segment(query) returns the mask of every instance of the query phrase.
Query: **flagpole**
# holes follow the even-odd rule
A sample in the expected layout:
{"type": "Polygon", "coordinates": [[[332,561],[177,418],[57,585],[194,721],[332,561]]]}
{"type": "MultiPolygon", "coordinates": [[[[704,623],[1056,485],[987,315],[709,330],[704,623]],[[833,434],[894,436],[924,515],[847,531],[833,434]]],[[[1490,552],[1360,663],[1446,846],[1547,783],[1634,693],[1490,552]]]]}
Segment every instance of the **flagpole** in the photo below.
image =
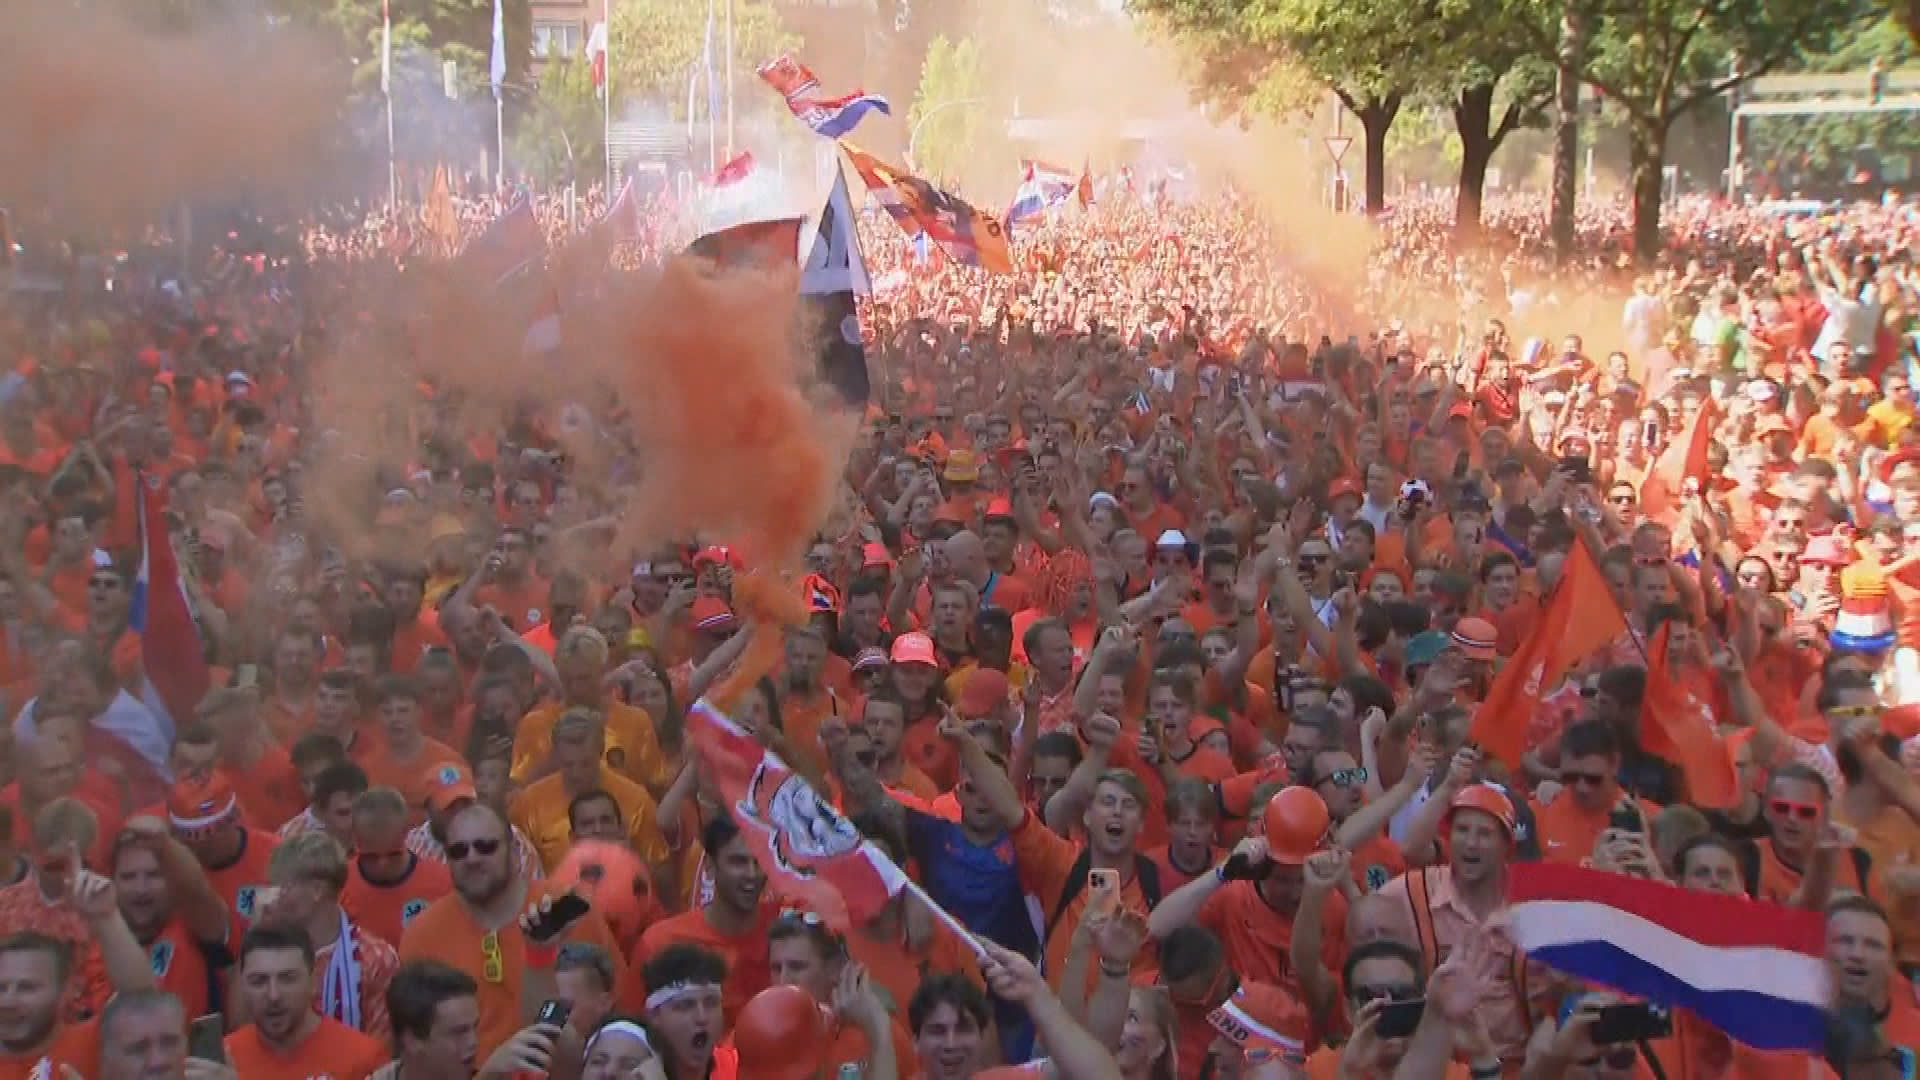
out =
{"type": "Polygon", "coordinates": [[[381,88],[385,102],[385,115],[388,156],[389,208],[398,206],[398,183],[395,144],[395,133],[393,99],[391,85],[391,23],[390,0],[382,0],[381,79],[381,88]]]}
{"type": "Polygon", "coordinates": [[[735,155],[735,136],[734,23],[734,0],[726,0],[725,14],[726,80],[726,159],[731,160],[735,155]]]}
{"type": "Polygon", "coordinates": [[[603,153],[606,171],[606,198],[611,199],[613,194],[615,171],[611,141],[611,104],[613,81],[611,45],[613,26],[614,0],[606,0],[604,39],[602,43],[603,138],[603,153]]]}
{"type": "Polygon", "coordinates": [[[709,141],[709,173],[717,171],[719,161],[717,157],[718,145],[715,110],[713,50],[713,36],[715,17],[715,0],[708,0],[703,49],[707,104],[707,125],[709,141]]]}

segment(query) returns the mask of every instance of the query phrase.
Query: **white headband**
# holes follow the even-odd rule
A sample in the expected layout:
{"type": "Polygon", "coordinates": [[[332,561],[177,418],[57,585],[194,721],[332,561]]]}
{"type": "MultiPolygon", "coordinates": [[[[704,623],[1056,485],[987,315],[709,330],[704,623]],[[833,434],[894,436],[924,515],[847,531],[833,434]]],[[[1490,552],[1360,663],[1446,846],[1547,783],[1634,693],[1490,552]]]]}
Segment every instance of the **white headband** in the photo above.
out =
{"type": "Polygon", "coordinates": [[[644,1003],[644,1010],[650,1013],[655,1010],[687,996],[698,989],[716,984],[706,983],[697,983],[684,980],[668,984],[649,994],[644,1003]]]}
{"type": "Polygon", "coordinates": [[[209,829],[224,822],[237,808],[237,797],[231,795],[217,808],[205,814],[193,817],[184,817],[169,811],[169,822],[175,830],[190,833],[209,829]]]}
{"type": "Polygon", "coordinates": [[[651,1054],[655,1053],[645,1029],[633,1022],[625,1020],[615,1020],[602,1025],[586,1043],[585,1053],[591,1053],[593,1046],[604,1036],[611,1034],[623,1034],[638,1040],[651,1054]]]}

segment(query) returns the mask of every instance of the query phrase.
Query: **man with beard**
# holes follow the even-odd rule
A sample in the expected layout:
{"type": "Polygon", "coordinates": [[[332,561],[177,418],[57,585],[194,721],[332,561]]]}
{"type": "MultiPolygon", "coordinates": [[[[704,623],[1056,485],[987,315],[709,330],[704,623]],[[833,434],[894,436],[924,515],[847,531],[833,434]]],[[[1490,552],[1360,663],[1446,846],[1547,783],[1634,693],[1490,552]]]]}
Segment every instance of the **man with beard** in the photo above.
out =
{"type": "Polygon", "coordinates": [[[693,943],[667,944],[646,961],[642,974],[645,992],[645,1014],[650,1027],[661,1036],[662,1044],[655,1050],[670,1063],[669,1074],[683,1080],[733,1080],[738,1065],[731,1052],[716,1054],[719,1042],[726,1029],[722,985],[727,979],[727,963],[720,955],[693,943]]]}
{"type": "MultiPolygon", "coordinates": [[[[528,966],[551,967],[553,951],[528,942],[518,923],[519,915],[552,891],[513,872],[507,823],[495,810],[483,804],[473,804],[455,814],[448,823],[444,848],[455,891],[433,902],[406,927],[400,945],[400,960],[436,959],[463,972],[478,985],[481,1015],[478,1055],[487,1057],[513,1037],[520,1020],[520,985],[528,966]]],[[[555,941],[582,941],[613,950],[614,938],[599,914],[591,911],[565,928],[555,941]]]]}
{"type": "Polygon", "coordinates": [[[771,983],[766,951],[767,930],[778,913],[774,906],[765,902],[767,876],[733,818],[723,813],[705,824],[700,842],[713,877],[713,896],[701,906],[651,925],[642,936],[631,957],[634,968],[650,969],[652,957],[673,945],[694,945],[719,957],[724,967],[724,1006],[729,1016],[737,1016],[748,1000],[771,983]]]}
{"type": "Polygon", "coordinates": [[[279,890],[263,918],[304,929],[315,946],[315,963],[325,976],[317,981],[315,1006],[321,1014],[382,1041],[391,1035],[391,1026],[386,1011],[385,990],[400,962],[390,941],[366,929],[358,919],[350,918],[340,902],[349,877],[346,850],[324,833],[308,833],[283,843],[276,851],[269,867],[274,886],[279,890]]]}
{"type": "Polygon", "coordinates": [[[237,1002],[253,1020],[225,1037],[226,1058],[237,1076],[252,1080],[301,1080],[318,1075],[350,1080],[367,1077],[384,1062],[386,1055],[378,1041],[314,1010],[316,971],[313,945],[305,930],[297,925],[264,923],[252,927],[243,938],[239,953],[236,983],[237,1002]]]}
{"type": "Polygon", "coordinates": [[[212,973],[226,964],[228,909],[189,850],[171,836],[164,823],[151,816],[132,818],[116,841],[110,867],[122,915],[138,943],[147,951],[157,985],[175,996],[192,1017],[207,1013],[212,997],[212,973]]]}
{"type": "Polygon", "coordinates": [[[1513,803],[1500,788],[1483,782],[1461,786],[1451,797],[1442,825],[1448,864],[1413,869],[1389,882],[1377,895],[1389,902],[1380,910],[1393,912],[1390,938],[1420,947],[1424,970],[1435,970],[1449,952],[1471,938],[1482,938],[1495,953],[1501,977],[1485,1005],[1485,1026],[1504,1065],[1516,1066],[1522,1059],[1538,1013],[1531,997],[1525,957],[1503,935],[1488,932],[1487,924],[1505,905],[1505,868],[1513,854],[1518,823],[1513,803]]]}
{"type": "MultiPolygon", "coordinates": [[[[97,1019],[68,1024],[62,1022],[61,1003],[72,960],[69,945],[34,930],[0,936],[0,1079],[20,1080],[39,1075],[59,1077],[67,1067],[85,1077],[96,1077],[99,1031],[97,1019]]],[[[144,953],[121,918],[111,882],[99,876],[76,869],[69,884],[68,903],[90,927],[114,992],[129,992],[153,989],[153,976],[144,953]]]]}
{"type": "Polygon", "coordinates": [[[98,1027],[99,1061],[97,1080],[183,1080],[187,1075],[187,1012],[179,998],[162,990],[148,989],[117,994],[104,1010],[98,1027]]]}

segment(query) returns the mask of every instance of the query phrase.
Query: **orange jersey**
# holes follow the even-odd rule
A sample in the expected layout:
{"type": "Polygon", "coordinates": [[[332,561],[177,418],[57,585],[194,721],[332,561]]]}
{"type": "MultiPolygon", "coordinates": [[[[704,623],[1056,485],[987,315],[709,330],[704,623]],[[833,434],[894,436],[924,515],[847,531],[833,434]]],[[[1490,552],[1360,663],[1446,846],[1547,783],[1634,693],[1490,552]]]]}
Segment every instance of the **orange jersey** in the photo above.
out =
{"type": "Polygon", "coordinates": [[[444,744],[424,736],[422,748],[410,760],[403,762],[395,759],[382,740],[366,740],[365,752],[355,759],[367,774],[370,787],[388,786],[399,791],[408,805],[410,822],[417,825],[425,820],[425,803],[427,794],[439,785],[450,783],[467,769],[463,756],[444,744]]]}
{"type": "Polygon", "coordinates": [[[452,891],[450,873],[444,863],[412,854],[409,870],[398,882],[377,885],[363,876],[357,859],[350,861],[348,882],[341,895],[340,903],[357,925],[389,944],[400,941],[407,926],[433,902],[452,891]]]}
{"type": "Polygon", "coordinates": [[[97,1020],[88,1023],[57,1026],[47,1045],[38,1050],[16,1055],[0,1050],[0,1080],[63,1080],[63,1068],[70,1068],[85,1080],[91,1080],[98,1076],[98,1059],[99,1037],[97,1020]]]}
{"type": "Polygon", "coordinates": [[[234,860],[217,869],[206,869],[207,878],[214,890],[228,905],[230,918],[229,926],[231,940],[238,941],[257,915],[257,895],[259,890],[271,885],[267,866],[279,840],[275,834],[247,828],[240,853],[234,860]]]}
{"type": "Polygon", "coordinates": [[[731,935],[722,933],[707,920],[703,910],[697,908],[655,923],[643,933],[631,957],[633,971],[638,972],[653,954],[670,945],[683,943],[697,945],[715,952],[726,961],[727,975],[723,988],[723,1011],[726,1016],[736,1016],[752,997],[771,984],[767,945],[767,930],[778,913],[774,904],[762,903],[758,916],[743,934],[731,935]]]}
{"type": "Polygon", "coordinates": [[[189,1018],[205,1015],[209,1009],[212,992],[211,974],[204,948],[193,937],[183,920],[176,916],[169,921],[146,947],[158,988],[172,994],[181,1002],[189,1018]]]}
{"type": "Polygon", "coordinates": [[[228,1063],[238,1076],[251,1080],[364,1080],[384,1065],[391,1056],[377,1040],[324,1016],[314,1030],[292,1048],[280,1049],[265,1043],[252,1023],[226,1036],[224,1043],[228,1063]]]}

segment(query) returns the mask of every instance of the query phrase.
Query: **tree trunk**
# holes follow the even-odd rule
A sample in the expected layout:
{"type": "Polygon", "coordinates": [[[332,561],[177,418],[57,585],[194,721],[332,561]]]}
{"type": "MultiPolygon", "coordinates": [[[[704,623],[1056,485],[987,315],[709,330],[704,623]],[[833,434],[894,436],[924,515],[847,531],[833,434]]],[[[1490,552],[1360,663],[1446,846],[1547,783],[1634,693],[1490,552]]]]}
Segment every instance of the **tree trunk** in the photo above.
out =
{"type": "Polygon", "coordinates": [[[1462,90],[1453,106],[1456,129],[1462,144],[1462,160],[1459,173],[1455,215],[1455,234],[1458,239],[1469,239],[1479,233],[1484,190],[1488,168],[1495,149],[1492,114],[1495,84],[1490,82],[1462,90]]]}
{"type": "Polygon", "coordinates": [[[1564,0],[1560,38],[1556,61],[1556,99],[1552,161],[1550,232],[1556,257],[1564,263],[1573,257],[1576,239],[1577,181],[1580,116],[1580,76],[1585,52],[1585,28],[1576,5],[1580,0],[1564,0]]]}
{"type": "Polygon", "coordinates": [[[1369,216],[1378,216],[1385,208],[1385,144],[1388,132],[1400,108],[1402,99],[1401,94],[1395,93],[1383,99],[1369,97],[1358,112],[1363,128],[1365,140],[1365,185],[1366,211],[1369,216]]]}
{"type": "Polygon", "coordinates": [[[1653,119],[1635,116],[1630,124],[1630,154],[1633,222],[1632,227],[1633,249],[1636,260],[1643,265],[1650,265],[1657,259],[1661,245],[1662,198],[1664,191],[1664,128],[1653,119]]]}

